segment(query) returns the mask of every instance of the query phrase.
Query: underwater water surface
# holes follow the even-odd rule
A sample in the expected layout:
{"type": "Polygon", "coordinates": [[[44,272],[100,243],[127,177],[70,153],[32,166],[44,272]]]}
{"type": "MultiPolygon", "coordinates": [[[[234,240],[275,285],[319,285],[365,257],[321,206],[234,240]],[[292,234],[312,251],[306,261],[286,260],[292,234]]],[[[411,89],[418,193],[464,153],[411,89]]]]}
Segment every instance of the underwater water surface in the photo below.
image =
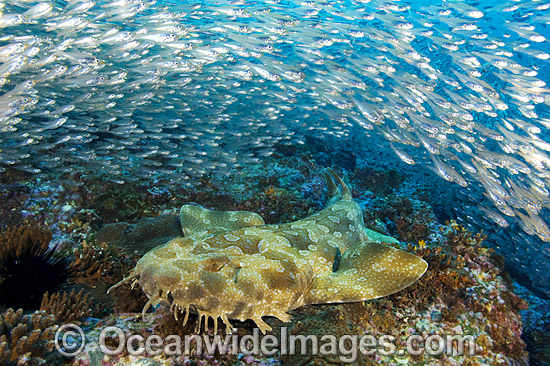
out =
{"type": "MultiPolygon", "coordinates": [[[[450,329],[477,329],[473,318],[503,327],[486,333],[481,349],[493,351],[476,364],[527,362],[519,313],[525,306],[511,289],[513,281],[536,311],[525,314],[532,364],[544,364],[550,330],[546,301],[550,298],[550,134],[550,45],[550,3],[536,0],[478,1],[338,1],[214,1],[74,0],[64,1],[0,0],[0,169],[2,249],[0,255],[0,306],[33,311],[41,307],[54,313],[75,313],[74,319],[90,316],[100,322],[113,314],[139,313],[150,293],[122,288],[107,296],[106,290],[127,275],[140,257],[153,248],[183,234],[176,211],[191,201],[208,209],[256,212],[268,225],[294,222],[323,209],[329,196],[322,173],[331,167],[349,185],[368,229],[400,239],[401,248],[427,260],[430,269],[424,277],[440,285],[416,285],[408,294],[411,299],[422,293],[418,313],[409,314],[411,302],[392,300],[395,319],[420,317],[408,329],[428,329],[434,324],[420,324],[422,316],[450,329]],[[75,299],[57,301],[82,304],[71,312],[42,295],[71,290],[75,299]],[[43,269],[61,284],[27,277],[29,267],[43,269]],[[33,287],[33,298],[27,297],[23,283],[33,287]],[[27,253],[29,262],[16,261],[20,253],[27,253]],[[430,304],[446,305],[435,314],[430,304]],[[19,250],[26,243],[35,249],[19,250]]],[[[397,330],[397,323],[371,324],[387,305],[381,300],[363,309],[333,310],[365,315],[349,322],[397,330]]],[[[308,311],[298,316],[324,324],[337,315],[308,311]]],[[[11,350],[7,362],[17,362],[16,343],[6,336],[4,349],[11,350]]],[[[9,313],[2,319],[21,324],[27,315],[9,313]]],[[[34,357],[49,359],[38,351],[49,342],[28,351],[34,357]]],[[[265,362],[230,358],[220,363],[265,362]]],[[[409,364],[428,364],[434,360],[408,359],[409,364]]],[[[99,364],[92,351],[83,363],[99,364]]],[[[53,331],[54,324],[46,321],[40,329],[53,331]]],[[[112,320],[127,327],[125,315],[112,320]]],[[[166,320],[163,333],[175,327],[166,320]]],[[[368,359],[365,364],[390,360],[368,359]]],[[[56,324],[69,319],[57,316],[56,324]]]]}

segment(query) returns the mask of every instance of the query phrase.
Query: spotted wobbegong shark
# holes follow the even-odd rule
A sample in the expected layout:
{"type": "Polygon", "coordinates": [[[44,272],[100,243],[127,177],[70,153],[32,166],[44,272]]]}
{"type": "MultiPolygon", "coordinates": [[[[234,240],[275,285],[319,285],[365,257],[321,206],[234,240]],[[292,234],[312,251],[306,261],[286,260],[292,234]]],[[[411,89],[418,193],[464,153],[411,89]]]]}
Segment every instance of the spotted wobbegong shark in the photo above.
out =
{"type": "Polygon", "coordinates": [[[168,304],[176,319],[180,313],[185,312],[184,325],[191,310],[198,312],[198,331],[203,318],[205,330],[210,316],[214,319],[214,333],[221,318],[228,331],[232,328],[229,319],[253,320],[263,333],[272,329],[261,317],[272,316],[286,322],[290,320],[289,311],[305,305],[364,301],[390,295],[411,285],[424,274],[428,266],[424,260],[417,256],[384,244],[398,242],[393,238],[365,228],[361,208],[352,198],[350,189],[336,173],[328,168],[325,173],[330,200],[324,209],[306,218],[286,224],[266,225],[259,214],[241,211],[211,211],[196,205],[184,205],[179,214],[184,235],[151,250],[142,257],[130,274],[111,289],[127,282],[138,283],[149,299],[143,310],[143,317],[148,308],[163,302],[168,304]]]}

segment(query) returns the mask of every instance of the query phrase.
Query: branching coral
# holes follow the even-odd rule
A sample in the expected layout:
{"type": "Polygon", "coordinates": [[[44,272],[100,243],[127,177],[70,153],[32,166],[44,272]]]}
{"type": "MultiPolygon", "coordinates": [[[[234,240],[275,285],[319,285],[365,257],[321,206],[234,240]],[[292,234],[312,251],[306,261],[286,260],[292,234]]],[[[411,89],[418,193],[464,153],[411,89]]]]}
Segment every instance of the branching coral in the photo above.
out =
{"type": "Polygon", "coordinates": [[[10,227],[0,235],[0,304],[15,307],[21,307],[25,309],[38,309],[44,292],[56,292],[67,280],[69,271],[67,258],[64,254],[48,246],[52,235],[49,231],[38,226],[31,226],[10,227]]]}
{"type": "Polygon", "coordinates": [[[54,336],[57,330],[57,325],[55,325],[54,316],[41,311],[28,315],[24,315],[22,309],[15,311],[10,308],[0,315],[0,365],[28,365],[55,364],[52,359],[57,358],[59,363],[59,356],[54,350],[54,336]]]}
{"type": "MultiPolygon", "coordinates": [[[[103,243],[91,243],[83,242],[75,251],[74,258],[70,265],[69,272],[69,282],[73,284],[84,285],[92,290],[95,300],[100,303],[100,306],[110,310],[113,306],[112,301],[106,294],[107,287],[113,285],[133,267],[137,261],[137,255],[132,256],[125,253],[121,248],[103,243]]],[[[147,299],[141,291],[132,291],[129,286],[123,286],[113,292],[115,309],[122,312],[140,311],[147,299]]]]}
{"type": "Polygon", "coordinates": [[[82,289],[78,292],[73,289],[70,293],[64,292],[55,293],[50,295],[46,293],[43,298],[39,309],[55,316],[55,323],[75,322],[85,318],[91,315],[92,300],[89,295],[82,289]]]}
{"type": "Polygon", "coordinates": [[[70,277],[70,282],[83,285],[92,286],[94,282],[102,278],[102,277],[110,266],[114,265],[114,260],[104,245],[93,245],[86,242],[83,242],[80,247],[75,250],[74,258],[69,267],[70,277]]]}

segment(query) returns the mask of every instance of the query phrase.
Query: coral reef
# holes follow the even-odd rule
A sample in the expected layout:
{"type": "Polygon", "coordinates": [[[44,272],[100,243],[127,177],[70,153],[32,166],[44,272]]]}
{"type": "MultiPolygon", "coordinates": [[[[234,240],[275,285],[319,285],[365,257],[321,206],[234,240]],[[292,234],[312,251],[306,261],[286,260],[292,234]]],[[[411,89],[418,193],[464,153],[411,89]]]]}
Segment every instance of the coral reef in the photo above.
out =
{"type": "Polygon", "coordinates": [[[367,227],[372,229],[381,231],[389,235],[393,235],[403,242],[417,242],[421,240],[427,241],[433,230],[434,215],[429,206],[424,202],[406,197],[395,195],[391,195],[382,199],[375,198],[371,199],[365,210],[365,219],[367,227]]]}
{"type": "Polygon", "coordinates": [[[45,312],[54,316],[54,323],[63,323],[76,322],[91,315],[92,311],[92,301],[89,294],[85,293],[83,289],[77,292],[74,288],[70,293],[64,292],[60,292],[50,295],[45,293],[40,306],[40,310],[45,312]]]}
{"type": "MultiPolygon", "coordinates": [[[[21,183],[28,177],[6,180],[0,188],[2,225],[17,223],[31,230],[24,241],[22,226],[15,230],[12,225],[10,237],[16,238],[9,246],[28,240],[31,231],[40,232],[41,248],[55,247],[55,255],[64,255],[68,270],[61,294],[58,288],[37,295],[33,310],[39,309],[41,299],[50,304],[43,308],[59,317],[44,311],[31,314],[10,310],[3,313],[0,331],[0,364],[60,363],[66,361],[49,352],[57,321],[66,321],[58,315],[75,313],[90,339],[96,341],[100,328],[115,324],[130,333],[149,334],[188,334],[195,331],[194,314],[183,328],[162,304],[143,320],[139,314],[147,300],[141,289],[123,285],[107,295],[106,290],[129,272],[143,252],[181,233],[174,208],[195,201],[212,210],[247,210],[261,214],[267,223],[282,223],[298,220],[324,207],[327,197],[325,184],[320,174],[319,155],[307,146],[285,148],[258,164],[248,165],[226,177],[206,176],[189,186],[176,186],[152,180],[136,180],[132,183],[109,181],[109,177],[93,173],[72,173],[58,182],[21,183]],[[94,310],[93,318],[81,319],[86,315],[84,303],[94,310]],[[43,223],[51,232],[29,225],[26,221],[43,223]],[[59,310],[73,302],[76,310],[59,310]]],[[[548,365],[548,305],[523,294],[534,307],[525,311],[525,302],[516,296],[510,280],[502,269],[502,259],[484,246],[483,235],[473,235],[453,221],[443,226],[437,221],[453,215],[447,202],[437,202],[433,196],[442,197],[421,185],[410,183],[408,175],[388,164],[369,167],[355,167],[351,160],[342,163],[352,169],[348,181],[364,213],[366,227],[399,238],[404,244],[393,244],[423,257],[430,266],[424,277],[414,285],[399,293],[385,298],[354,304],[308,306],[292,311],[293,322],[283,323],[273,318],[264,318],[278,335],[281,326],[286,326],[291,334],[313,335],[330,334],[391,334],[401,342],[410,334],[471,334],[477,339],[476,354],[472,356],[360,356],[355,364],[466,365],[526,365],[526,347],[531,353],[531,363],[537,366],[548,365]],[[527,319],[522,340],[522,323],[519,312],[527,319]]],[[[81,364],[129,365],[144,362],[151,364],[233,365],[238,364],[269,364],[277,361],[259,356],[184,356],[168,359],[162,355],[145,360],[125,354],[102,361],[91,348],[75,361],[81,364]]],[[[311,356],[282,356],[285,365],[333,365],[342,363],[339,357],[317,357],[311,356]]],[[[249,334],[255,325],[233,321],[240,335],[249,334]]],[[[4,253],[7,231],[1,234],[0,253],[4,253]]],[[[6,277],[0,266],[0,288],[6,277]]]]}
{"type": "Polygon", "coordinates": [[[69,280],[72,283],[85,285],[91,288],[97,281],[106,281],[107,273],[115,264],[115,260],[109,252],[109,248],[105,245],[95,245],[84,242],[74,250],[74,258],[71,262],[69,268],[70,275],[69,280]]]}
{"type": "MultiPolygon", "coordinates": [[[[287,336],[315,336],[320,341],[324,335],[332,335],[340,339],[347,335],[361,335],[365,333],[357,319],[357,315],[365,312],[360,303],[353,304],[313,306],[309,306],[292,313],[295,317],[289,325],[278,321],[274,321],[274,333],[280,340],[281,334],[281,327],[286,327],[287,336]]],[[[321,366],[349,364],[365,366],[375,364],[375,362],[360,352],[356,353],[357,358],[351,358],[352,354],[345,355],[338,352],[321,355],[311,353],[311,344],[308,344],[306,350],[310,350],[304,355],[299,351],[294,354],[289,353],[281,355],[280,359],[284,365],[316,365],[321,366]]],[[[353,344],[346,344],[344,349],[353,350],[353,344]]],[[[306,347],[306,344],[298,343],[300,347],[306,347]]]]}
{"type": "MultiPolygon", "coordinates": [[[[414,293],[421,293],[426,302],[414,300],[417,308],[435,306],[441,307],[441,318],[451,324],[464,323],[464,316],[473,315],[483,320],[484,325],[476,324],[478,334],[478,344],[481,348],[480,355],[492,353],[501,354],[511,359],[522,360],[526,354],[526,346],[521,338],[522,330],[522,323],[519,311],[527,307],[527,303],[514,294],[512,285],[507,279],[499,265],[502,265],[500,257],[493,255],[493,250],[483,246],[483,235],[479,234],[474,235],[454,222],[450,222],[442,231],[445,241],[435,248],[421,245],[415,248],[418,255],[422,255],[430,263],[431,269],[423,280],[408,290],[402,295],[410,302],[414,293]]],[[[467,319],[473,323],[475,319],[467,319]]]]}
{"type": "MultiPolygon", "coordinates": [[[[309,306],[291,312],[294,317],[291,323],[282,323],[274,319],[268,320],[276,333],[281,325],[287,326],[293,334],[371,334],[375,335],[390,334],[401,340],[411,334],[425,335],[446,333],[474,335],[478,341],[475,356],[442,356],[447,364],[485,365],[498,365],[502,363],[525,365],[527,356],[524,344],[520,337],[522,325],[518,310],[525,308],[525,303],[514,294],[507,276],[502,271],[502,258],[483,246],[483,235],[473,235],[453,221],[430,235],[429,242],[422,240],[415,244],[409,244],[408,250],[422,256],[430,265],[428,272],[418,283],[403,291],[388,298],[357,304],[309,306]]],[[[193,331],[195,325],[191,320],[184,329],[167,314],[157,319],[156,329],[163,333],[180,330],[183,334],[193,331]]],[[[288,364],[312,364],[323,365],[338,364],[337,357],[322,358],[311,355],[307,356],[286,356],[282,359],[288,364]]],[[[403,358],[389,357],[365,357],[360,355],[357,364],[404,362],[403,358]]],[[[425,355],[406,358],[408,364],[427,364],[434,361],[433,357],[425,355]]],[[[239,324],[239,332],[250,330],[251,325],[239,324]]]]}
{"type": "Polygon", "coordinates": [[[169,182],[138,181],[116,182],[109,177],[91,172],[75,172],[63,182],[65,190],[68,194],[77,196],[81,201],[80,206],[85,209],[92,210],[99,219],[94,225],[95,229],[102,224],[123,221],[132,222],[140,218],[155,216],[159,213],[158,207],[169,202],[168,190],[157,189],[161,186],[169,187],[169,182]]]}
{"type": "MultiPolygon", "coordinates": [[[[94,315],[104,315],[113,311],[129,312],[139,312],[147,300],[141,291],[132,291],[129,285],[122,286],[109,295],[106,293],[108,288],[120,280],[130,269],[134,267],[140,255],[136,250],[132,253],[114,243],[108,243],[94,241],[90,243],[83,242],[75,248],[73,258],[69,270],[69,283],[75,286],[86,286],[86,292],[95,300],[94,315]]],[[[111,224],[116,226],[119,224],[111,224]]]]}
{"type": "Polygon", "coordinates": [[[258,213],[265,219],[266,223],[280,223],[292,221],[306,216],[311,208],[307,203],[303,201],[301,196],[283,188],[278,188],[272,185],[270,185],[254,195],[251,200],[235,204],[234,208],[239,211],[250,211],[258,213]]]}
{"type": "Polygon", "coordinates": [[[318,173],[321,168],[317,165],[312,157],[307,154],[291,158],[267,158],[259,164],[251,165],[221,180],[215,177],[206,177],[202,179],[194,186],[177,193],[178,203],[183,204],[191,202],[196,202],[209,209],[239,211],[250,211],[260,214],[267,224],[282,223],[298,220],[308,215],[312,211],[317,211],[323,208],[326,200],[326,189],[323,177],[318,173]]]}
{"type": "Polygon", "coordinates": [[[69,273],[69,265],[66,255],[49,246],[52,235],[50,231],[37,226],[29,225],[9,228],[0,235],[0,304],[13,307],[21,307],[25,309],[38,309],[44,293],[57,291],[61,286],[67,282],[69,273]]]}
{"type": "Polygon", "coordinates": [[[114,290],[111,293],[114,298],[114,305],[113,307],[116,311],[124,313],[127,312],[135,312],[139,313],[144,307],[148,300],[144,293],[138,289],[131,289],[130,285],[123,285],[114,290]]]}
{"type": "Polygon", "coordinates": [[[20,225],[23,220],[23,215],[18,208],[20,207],[21,203],[28,199],[31,188],[27,185],[13,183],[11,184],[0,184],[0,230],[3,230],[10,226],[20,225]]]}
{"type": "Polygon", "coordinates": [[[358,196],[360,193],[368,190],[376,194],[389,195],[399,188],[399,186],[403,183],[405,179],[398,171],[391,169],[386,171],[365,166],[361,166],[356,168],[349,178],[354,183],[354,195],[358,196]]]}
{"type": "Polygon", "coordinates": [[[43,311],[37,311],[31,314],[24,314],[22,309],[15,311],[10,308],[0,315],[0,365],[40,365],[44,364],[55,365],[59,365],[64,362],[59,356],[54,347],[54,336],[58,328],[55,324],[54,316],[43,311]]]}

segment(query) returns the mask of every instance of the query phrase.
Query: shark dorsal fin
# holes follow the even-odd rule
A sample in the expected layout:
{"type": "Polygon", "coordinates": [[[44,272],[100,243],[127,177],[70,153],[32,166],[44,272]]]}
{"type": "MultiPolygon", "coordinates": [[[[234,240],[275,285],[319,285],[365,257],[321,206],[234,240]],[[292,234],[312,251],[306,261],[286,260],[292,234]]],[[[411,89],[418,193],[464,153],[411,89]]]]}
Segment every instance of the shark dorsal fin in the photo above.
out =
{"type": "Polygon", "coordinates": [[[328,188],[330,201],[331,203],[337,197],[343,200],[348,201],[352,201],[352,196],[351,191],[349,187],[331,168],[327,168],[325,173],[325,177],[327,181],[328,188]],[[338,184],[341,187],[338,190],[338,184]]]}

